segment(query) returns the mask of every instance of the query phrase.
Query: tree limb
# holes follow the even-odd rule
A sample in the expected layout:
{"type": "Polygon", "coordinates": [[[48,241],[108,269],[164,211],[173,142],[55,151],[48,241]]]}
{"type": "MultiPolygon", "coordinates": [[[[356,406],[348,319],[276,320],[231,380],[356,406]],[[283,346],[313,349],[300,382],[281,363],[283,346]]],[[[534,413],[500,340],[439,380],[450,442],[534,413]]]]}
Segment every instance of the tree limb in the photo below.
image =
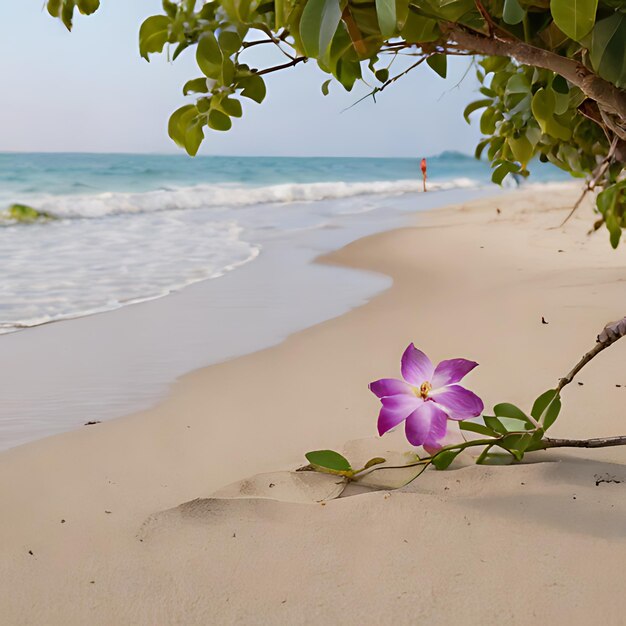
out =
{"type": "Polygon", "coordinates": [[[616,436],[612,437],[594,438],[580,440],[574,439],[552,438],[544,438],[541,442],[541,449],[546,449],[566,447],[581,448],[597,448],[618,446],[622,445],[626,445],[626,436],[616,436]]]}
{"type": "Polygon", "coordinates": [[[470,51],[480,54],[515,58],[519,63],[538,67],[552,71],[562,76],[582,90],[585,95],[598,103],[605,111],[618,115],[622,120],[626,120],[626,92],[620,89],[591,72],[579,62],[537,47],[519,40],[507,40],[494,37],[490,37],[467,31],[456,25],[451,25],[447,32],[449,38],[470,51]]]}

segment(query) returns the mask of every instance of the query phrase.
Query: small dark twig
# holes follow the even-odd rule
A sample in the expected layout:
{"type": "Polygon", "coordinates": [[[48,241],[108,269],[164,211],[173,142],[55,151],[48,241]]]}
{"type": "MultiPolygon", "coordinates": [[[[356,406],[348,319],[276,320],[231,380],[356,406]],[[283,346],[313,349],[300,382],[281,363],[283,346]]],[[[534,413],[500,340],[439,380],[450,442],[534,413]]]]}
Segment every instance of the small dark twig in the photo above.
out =
{"type": "Polygon", "coordinates": [[[281,65],[275,66],[261,70],[257,71],[255,75],[263,75],[278,71],[292,67],[302,62],[306,62],[308,59],[308,57],[301,56],[303,57],[297,57],[293,59],[289,62],[281,65]]]}

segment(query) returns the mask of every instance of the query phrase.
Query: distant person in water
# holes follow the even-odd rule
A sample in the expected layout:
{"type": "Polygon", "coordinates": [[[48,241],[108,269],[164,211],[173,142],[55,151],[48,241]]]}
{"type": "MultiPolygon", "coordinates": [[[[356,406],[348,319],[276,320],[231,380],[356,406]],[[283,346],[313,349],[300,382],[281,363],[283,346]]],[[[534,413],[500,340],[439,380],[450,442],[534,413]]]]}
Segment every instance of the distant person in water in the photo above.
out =
{"type": "Polygon", "coordinates": [[[427,190],[426,184],[427,174],[427,163],[425,158],[422,158],[420,167],[422,172],[423,178],[423,191],[426,192],[427,190]]]}

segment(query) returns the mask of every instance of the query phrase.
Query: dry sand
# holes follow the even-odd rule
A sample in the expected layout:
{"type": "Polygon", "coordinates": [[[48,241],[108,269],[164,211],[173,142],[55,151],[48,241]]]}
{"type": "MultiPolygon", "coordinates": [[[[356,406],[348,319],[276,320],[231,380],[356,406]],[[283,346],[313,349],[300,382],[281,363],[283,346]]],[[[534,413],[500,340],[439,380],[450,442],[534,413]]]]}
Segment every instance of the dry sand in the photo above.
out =
{"type": "MultiPolygon", "coordinates": [[[[626,449],[537,454],[535,463],[506,467],[469,466],[444,472],[429,471],[402,491],[378,491],[320,503],[306,502],[333,491],[325,477],[310,477],[296,490],[285,474],[263,476],[234,488],[250,496],[260,484],[274,484],[276,498],[209,499],[219,487],[254,475],[298,466],[306,450],[334,446],[374,434],[378,401],[366,390],[369,380],[398,374],[401,350],[412,340],[435,359],[463,356],[482,363],[466,382],[490,405],[505,400],[525,406],[573,366],[604,324],[626,313],[625,250],[611,251],[605,232],[586,237],[592,210],[585,206],[564,229],[555,229],[578,195],[578,188],[551,186],[415,216],[416,226],[362,239],[323,260],[391,275],[393,287],[361,308],[290,337],[279,346],[187,375],[175,384],[169,397],[154,409],[10,450],[0,455],[0,624],[183,624],[542,624],[625,623],[626,607],[623,578],[626,545],[626,449]]],[[[577,438],[626,433],[626,340],[598,357],[564,393],[565,408],[553,434],[577,438]]],[[[401,442],[393,435],[377,443],[384,450],[401,442]]]]}

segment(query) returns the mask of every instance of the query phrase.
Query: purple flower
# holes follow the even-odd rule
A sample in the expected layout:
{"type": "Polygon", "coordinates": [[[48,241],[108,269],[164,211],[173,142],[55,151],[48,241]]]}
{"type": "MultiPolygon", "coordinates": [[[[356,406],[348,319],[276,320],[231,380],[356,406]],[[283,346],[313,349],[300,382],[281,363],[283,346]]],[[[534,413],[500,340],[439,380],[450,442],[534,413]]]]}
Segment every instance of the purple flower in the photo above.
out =
{"type": "Polygon", "coordinates": [[[370,383],[369,388],[381,400],[382,406],[378,420],[378,429],[380,436],[405,421],[405,430],[407,439],[412,445],[425,447],[429,452],[438,450],[447,430],[447,419],[462,420],[480,415],[484,408],[483,402],[477,395],[458,384],[462,378],[479,364],[465,359],[454,359],[441,361],[436,368],[425,354],[410,344],[404,352],[401,362],[401,372],[404,380],[392,379],[383,379],[370,383]]]}

